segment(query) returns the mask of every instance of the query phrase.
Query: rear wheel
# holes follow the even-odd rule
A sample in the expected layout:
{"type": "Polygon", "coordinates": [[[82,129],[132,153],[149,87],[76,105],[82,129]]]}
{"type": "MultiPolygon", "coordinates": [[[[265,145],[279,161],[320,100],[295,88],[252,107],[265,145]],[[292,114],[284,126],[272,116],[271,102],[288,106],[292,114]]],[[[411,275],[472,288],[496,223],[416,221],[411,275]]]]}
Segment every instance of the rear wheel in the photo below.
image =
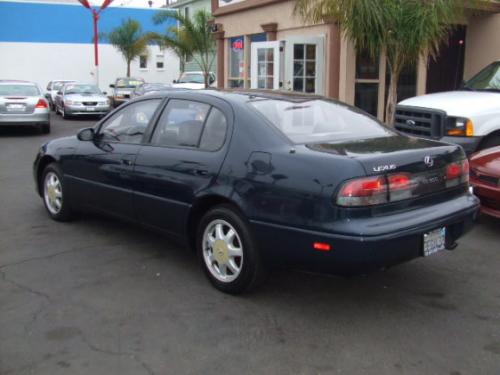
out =
{"type": "Polygon", "coordinates": [[[259,285],[265,277],[266,271],[246,220],[233,208],[229,205],[221,205],[212,209],[205,214],[201,220],[197,232],[197,250],[200,263],[207,277],[216,288],[225,293],[236,294],[251,290],[259,285]]]}
{"type": "Polygon", "coordinates": [[[50,163],[44,170],[42,177],[42,191],[44,204],[50,217],[55,220],[60,221],[68,221],[74,216],[67,198],[67,190],[64,181],[62,172],[56,163],[50,163]]]}

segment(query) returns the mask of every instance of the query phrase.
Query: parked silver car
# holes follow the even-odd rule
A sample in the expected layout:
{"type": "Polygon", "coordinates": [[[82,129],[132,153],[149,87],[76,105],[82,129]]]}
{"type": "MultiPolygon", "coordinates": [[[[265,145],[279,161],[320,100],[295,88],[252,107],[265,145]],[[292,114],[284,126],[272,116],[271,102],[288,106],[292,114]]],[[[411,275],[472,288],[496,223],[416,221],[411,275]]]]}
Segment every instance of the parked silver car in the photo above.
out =
{"type": "Polygon", "coordinates": [[[56,96],[58,91],[61,89],[64,84],[76,82],[75,80],[53,80],[48,83],[46,88],[46,92],[45,96],[48,101],[51,110],[55,110],[55,104],[54,106],[56,96]]]}
{"type": "Polygon", "coordinates": [[[103,93],[96,85],[81,83],[67,83],[59,90],[55,98],[56,113],[60,113],[65,118],[80,115],[94,115],[103,116],[111,110],[109,98],[108,100],[105,92],[103,93]]]}
{"type": "Polygon", "coordinates": [[[47,102],[43,95],[42,91],[37,84],[25,81],[5,80],[0,80],[0,126],[11,125],[33,126],[37,127],[44,133],[50,133],[50,124],[49,107],[47,102]]]}

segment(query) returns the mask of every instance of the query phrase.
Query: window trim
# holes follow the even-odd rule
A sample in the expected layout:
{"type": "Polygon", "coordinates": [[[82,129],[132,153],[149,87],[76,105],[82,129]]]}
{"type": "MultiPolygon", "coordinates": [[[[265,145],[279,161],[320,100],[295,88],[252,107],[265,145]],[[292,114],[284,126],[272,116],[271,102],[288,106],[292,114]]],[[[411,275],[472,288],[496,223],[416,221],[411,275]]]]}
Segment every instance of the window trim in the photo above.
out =
{"type": "Polygon", "coordinates": [[[114,141],[108,141],[105,143],[110,144],[139,145],[144,145],[146,135],[149,134],[148,129],[157,121],[158,113],[160,109],[164,104],[165,98],[154,97],[152,98],[146,98],[132,102],[129,102],[122,105],[119,111],[113,113],[109,116],[104,117],[101,122],[97,124],[95,129],[96,138],[96,142],[102,142],[102,127],[111,119],[117,114],[124,110],[129,106],[148,101],[157,100],[159,101],[158,107],[157,107],[146,128],[139,143],[124,142],[114,141]]]}
{"type": "Polygon", "coordinates": [[[186,150],[215,153],[221,151],[226,145],[228,141],[228,136],[230,129],[229,120],[224,110],[217,106],[211,103],[199,100],[195,100],[188,98],[169,97],[164,104],[161,112],[154,116],[155,120],[154,126],[151,129],[148,134],[147,139],[144,145],[152,147],[166,148],[169,149],[186,150]],[[179,100],[193,102],[207,105],[210,107],[204,120],[198,141],[198,142],[196,147],[188,146],[160,145],[152,143],[153,136],[158,126],[159,120],[168,106],[172,100],[179,100]],[[213,108],[215,108],[221,112],[225,118],[227,126],[226,131],[222,145],[216,150],[210,150],[200,149],[200,144],[205,128],[208,118],[211,113],[213,108]]]}

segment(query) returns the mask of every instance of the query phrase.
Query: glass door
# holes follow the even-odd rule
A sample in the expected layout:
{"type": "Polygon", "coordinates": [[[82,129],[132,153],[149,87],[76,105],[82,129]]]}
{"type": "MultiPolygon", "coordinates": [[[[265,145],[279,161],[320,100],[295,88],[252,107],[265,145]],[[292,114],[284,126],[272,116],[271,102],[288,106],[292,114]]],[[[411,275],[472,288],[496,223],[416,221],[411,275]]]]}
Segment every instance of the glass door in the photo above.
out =
{"type": "Polygon", "coordinates": [[[274,89],[276,90],[280,88],[280,41],[274,41],[272,42],[256,42],[251,44],[251,88],[256,89],[274,89]]]}
{"type": "Polygon", "coordinates": [[[324,58],[324,37],[304,38],[295,37],[286,40],[285,55],[285,89],[292,91],[318,94],[324,96],[324,83],[325,79],[324,58]]]}

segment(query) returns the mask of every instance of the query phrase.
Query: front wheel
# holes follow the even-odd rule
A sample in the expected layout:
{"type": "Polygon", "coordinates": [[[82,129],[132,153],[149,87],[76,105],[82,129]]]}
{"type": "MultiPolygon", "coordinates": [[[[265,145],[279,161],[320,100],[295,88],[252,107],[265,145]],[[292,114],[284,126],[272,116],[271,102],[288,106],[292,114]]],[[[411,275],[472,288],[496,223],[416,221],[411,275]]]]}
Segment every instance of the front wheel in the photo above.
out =
{"type": "Polygon", "coordinates": [[[65,107],[63,104],[61,111],[61,115],[63,119],[68,119],[69,117],[70,116],[66,113],[65,108],[65,107]]]}
{"type": "Polygon", "coordinates": [[[44,204],[50,217],[55,220],[60,221],[69,221],[73,216],[67,197],[67,190],[65,186],[62,172],[56,163],[51,163],[44,170],[42,178],[42,191],[44,204]]]}
{"type": "Polygon", "coordinates": [[[253,289],[263,281],[266,271],[246,220],[230,205],[221,205],[207,212],[200,222],[197,232],[197,248],[199,260],[206,275],[212,284],[223,293],[238,294],[253,289]]]}

